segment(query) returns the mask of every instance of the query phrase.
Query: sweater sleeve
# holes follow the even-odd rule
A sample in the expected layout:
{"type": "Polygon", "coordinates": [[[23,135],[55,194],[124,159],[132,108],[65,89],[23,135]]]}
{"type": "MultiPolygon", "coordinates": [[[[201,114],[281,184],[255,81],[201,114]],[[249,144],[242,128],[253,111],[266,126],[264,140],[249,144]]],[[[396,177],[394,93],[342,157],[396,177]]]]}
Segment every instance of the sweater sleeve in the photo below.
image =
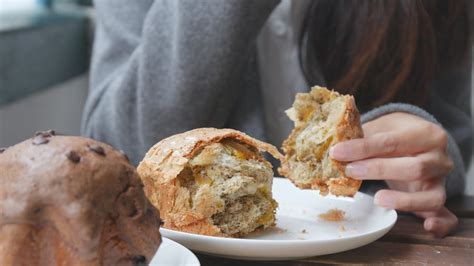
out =
{"type": "Polygon", "coordinates": [[[126,152],[136,165],[149,147],[164,137],[193,128],[206,126],[223,127],[240,92],[239,85],[239,74],[243,71],[250,48],[254,43],[258,32],[273,9],[277,5],[277,1],[229,0],[223,1],[203,0],[199,1],[187,0],[132,1],[124,0],[95,0],[97,16],[96,40],[93,53],[90,94],[85,109],[82,124],[82,134],[110,143],[126,152]]]}

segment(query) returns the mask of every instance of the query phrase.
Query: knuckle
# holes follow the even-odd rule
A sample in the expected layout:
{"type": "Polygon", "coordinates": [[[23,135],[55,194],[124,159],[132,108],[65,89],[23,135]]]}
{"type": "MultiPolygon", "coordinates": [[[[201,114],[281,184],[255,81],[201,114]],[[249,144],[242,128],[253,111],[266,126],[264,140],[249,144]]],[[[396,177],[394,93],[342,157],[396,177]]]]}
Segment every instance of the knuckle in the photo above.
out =
{"type": "Polygon", "coordinates": [[[440,198],[441,206],[442,208],[445,204],[447,199],[447,195],[445,191],[443,190],[440,194],[440,198]]]}
{"type": "Polygon", "coordinates": [[[392,134],[385,134],[381,136],[381,143],[385,154],[390,154],[396,152],[398,148],[398,144],[394,135],[392,134]]]}
{"type": "Polygon", "coordinates": [[[430,134],[434,132],[432,131],[436,131],[439,129],[435,128],[436,125],[430,122],[425,121],[425,123],[419,125],[421,131],[425,133],[426,134],[430,134]]]}
{"type": "Polygon", "coordinates": [[[433,202],[433,208],[434,210],[438,210],[442,208],[444,205],[446,201],[446,195],[445,191],[440,191],[436,193],[435,197],[432,202],[433,202]]]}
{"type": "Polygon", "coordinates": [[[407,198],[403,201],[399,201],[400,205],[399,207],[405,210],[413,210],[415,209],[415,205],[414,201],[410,198],[407,198]]]}
{"type": "Polygon", "coordinates": [[[385,173],[384,166],[383,162],[380,160],[376,160],[371,164],[372,168],[372,171],[368,170],[371,172],[370,174],[375,177],[381,178],[385,177],[385,173]]]}
{"type": "Polygon", "coordinates": [[[446,148],[447,146],[448,141],[448,137],[447,133],[443,130],[441,130],[438,137],[438,140],[440,144],[443,148],[446,148]]]}
{"type": "Polygon", "coordinates": [[[453,170],[454,168],[454,162],[449,158],[448,158],[445,160],[446,168],[448,171],[449,172],[453,170]]]}
{"type": "Polygon", "coordinates": [[[453,215],[452,219],[453,225],[453,229],[457,227],[459,223],[459,220],[457,216],[453,214],[452,217],[453,215]]]}
{"type": "Polygon", "coordinates": [[[361,146],[360,149],[361,151],[365,156],[370,155],[371,150],[370,146],[369,141],[364,140],[364,141],[361,142],[361,146]]]}
{"type": "Polygon", "coordinates": [[[432,132],[434,139],[439,145],[439,146],[444,148],[447,146],[448,140],[448,135],[445,130],[434,124],[431,124],[430,127],[430,132],[432,132]]]}
{"type": "Polygon", "coordinates": [[[428,164],[425,160],[415,160],[411,167],[412,175],[414,180],[421,180],[425,178],[427,174],[429,169],[428,164]]]}

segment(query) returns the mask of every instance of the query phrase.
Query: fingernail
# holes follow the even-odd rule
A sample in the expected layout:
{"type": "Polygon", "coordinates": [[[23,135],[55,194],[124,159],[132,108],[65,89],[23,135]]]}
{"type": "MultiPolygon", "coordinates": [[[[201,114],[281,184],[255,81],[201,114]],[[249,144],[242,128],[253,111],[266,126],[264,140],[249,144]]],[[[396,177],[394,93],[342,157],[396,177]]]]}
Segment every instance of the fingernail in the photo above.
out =
{"type": "Polygon", "coordinates": [[[427,219],[426,221],[425,219],[424,226],[425,230],[428,231],[432,231],[434,227],[434,224],[432,219],[427,219]]]}
{"type": "Polygon", "coordinates": [[[374,203],[377,205],[387,208],[394,209],[395,207],[395,199],[393,196],[389,195],[385,195],[378,193],[376,193],[374,197],[374,203]]]}
{"type": "Polygon", "coordinates": [[[361,179],[365,177],[367,173],[367,168],[364,164],[358,163],[351,163],[353,164],[348,164],[345,169],[345,173],[347,177],[348,176],[355,178],[359,178],[361,179]]]}
{"type": "Polygon", "coordinates": [[[346,147],[345,147],[341,144],[336,144],[330,148],[329,153],[330,157],[337,160],[342,160],[347,158],[348,156],[348,152],[346,147]]]}

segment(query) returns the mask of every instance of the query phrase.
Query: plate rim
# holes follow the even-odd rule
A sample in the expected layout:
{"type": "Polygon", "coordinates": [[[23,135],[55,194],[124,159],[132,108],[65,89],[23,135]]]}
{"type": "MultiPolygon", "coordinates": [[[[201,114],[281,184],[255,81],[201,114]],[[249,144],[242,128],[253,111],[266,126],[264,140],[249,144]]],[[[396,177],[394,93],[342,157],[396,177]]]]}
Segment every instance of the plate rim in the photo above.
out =
{"type": "MultiPolygon", "coordinates": [[[[378,233],[388,229],[389,230],[394,226],[398,219],[398,213],[393,209],[389,209],[378,206],[376,206],[385,209],[388,213],[393,219],[390,224],[379,229],[376,229],[362,233],[355,234],[341,238],[325,239],[303,239],[305,240],[297,239],[290,240],[260,239],[236,238],[228,237],[212,236],[174,230],[162,227],[160,227],[160,231],[162,230],[166,233],[177,234],[181,234],[185,237],[200,238],[208,238],[213,239],[217,241],[221,241],[237,243],[241,244],[246,243],[251,244],[255,243],[270,244],[274,245],[275,242],[286,245],[287,244],[294,244],[303,242],[304,244],[308,244],[311,242],[317,243],[322,241],[327,242],[337,242],[349,240],[358,238],[366,235],[370,235],[378,233]]],[[[281,182],[293,185],[287,178],[275,177],[273,181],[278,180],[277,182],[281,182]]],[[[371,195],[358,191],[356,195],[360,195],[374,199],[371,195]]]]}
{"type": "MultiPolygon", "coordinates": [[[[395,210],[384,208],[373,203],[373,196],[362,192],[356,192],[362,197],[369,197],[372,201],[371,205],[382,209],[382,215],[386,216],[387,222],[381,226],[362,232],[350,235],[323,239],[269,239],[235,238],[203,235],[164,228],[160,228],[162,235],[180,242],[187,246],[192,250],[199,253],[220,257],[244,260],[254,260],[258,261],[263,260],[267,261],[288,260],[298,259],[337,253],[361,247],[371,243],[382,237],[392,229],[398,220],[398,214],[395,210]],[[229,250],[226,246],[234,247],[239,246],[243,247],[247,246],[251,246],[252,250],[245,248],[237,255],[229,250]],[[307,251],[322,245],[326,245],[339,246],[339,248],[332,248],[332,250],[317,249],[312,252],[307,251]],[[280,254],[272,254],[267,250],[282,248],[291,247],[288,251],[280,254]],[[224,246],[221,248],[213,249],[211,247],[224,246]],[[203,242],[203,245],[198,244],[203,242]],[[293,250],[290,255],[290,250],[293,250]]],[[[287,178],[277,178],[274,181],[286,186],[292,186],[297,189],[287,178]]]]}
{"type": "Polygon", "coordinates": [[[325,242],[335,242],[346,241],[354,239],[368,235],[376,234],[385,230],[390,230],[395,224],[398,218],[397,214],[394,210],[395,214],[395,219],[387,226],[380,229],[375,230],[366,232],[362,234],[356,234],[349,236],[339,238],[327,239],[297,239],[289,240],[281,239],[283,240],[267,239],[259,239],[237,238],[225,237],[204,235],[186,232],[179,231],[165,228],[160,228],[160,232],[162,230],[166,233],[176,234],[180,234],[184,237],[203,238],[209,238],[218,241],[231,242],[241,244],[247,243],[248,244],[258,243],[263,244],[277,245],[298,244],[305,244],[325,242]]]}
{"type": "MultiPolygon", "coordinates": [[[[174,246],[175,247],[180,249],[180,252],[185,252],[195,260],[196,261],[191,264],[194,265],[201,266],[201,264],[198,258],[194,252],[185,246],[180,243],[162,235],[162,237],[161,235],[162,241],[151,261],[155,260],[155,257],[158,253],[160,249],[160,247],[163,243],[167,242],[174,246]]],[[[157,261],[158,265],[159,265],[160,261],[157,261]]],[[[157,257],[157,260],[159,260],[159,257],[157,257]]]]}

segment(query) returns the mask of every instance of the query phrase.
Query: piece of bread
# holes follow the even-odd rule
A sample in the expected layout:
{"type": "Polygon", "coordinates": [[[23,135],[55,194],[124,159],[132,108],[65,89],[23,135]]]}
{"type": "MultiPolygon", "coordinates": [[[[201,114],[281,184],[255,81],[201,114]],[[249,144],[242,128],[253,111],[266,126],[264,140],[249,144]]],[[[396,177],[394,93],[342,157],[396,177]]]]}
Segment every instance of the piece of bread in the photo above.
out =
{"type": "Polygon", "coordinates": [[[134,168],[128,161],[125,155],[106,144],[88,138],[65,136],[55,136],[53,131],[37,133],[34,137],[0,152],[0,265],[144,265],[151,260],[161,242],[159,213],[149,202],[143,192],[143,185],[134,168]]]}
{"type": "Polygon", "coordinates": [[[266,228],[274,224],[275,218],[276,201],[272,197],[272,185],[273,173],[271,164],[264,159],[259,151],[267,151],[277,158],[283,157],[276,148],[269,144],[256,140],[241,132],[230,129],[200,128],[166,138],[155,145],[150,149],[138,167],[138,172],[145,186],[145,193],[156,207],[160,209],[165,228],[187,232],[214,236],[237,237],[243,236],[259,228],[266,228]]]}
{"type": "Polygon", "coordinates": [[[362,182],[345,176],[345,163],[334,160],[329,157],[329,148],[339,142],[351,139],[364,137],[360,122],[360,116],[352,96],[340,94],[322,87],[314,86],[309,93],[298,93],[292,107],[285,112],[295,125],[293,130],[283,144],[285,156],[279,169],[280,174],[288,178],[298,187],[304,189],[319,189],[321,194],[325,195],[329,192],[339,196],[353,196],[359,189],[362,182]]]}

